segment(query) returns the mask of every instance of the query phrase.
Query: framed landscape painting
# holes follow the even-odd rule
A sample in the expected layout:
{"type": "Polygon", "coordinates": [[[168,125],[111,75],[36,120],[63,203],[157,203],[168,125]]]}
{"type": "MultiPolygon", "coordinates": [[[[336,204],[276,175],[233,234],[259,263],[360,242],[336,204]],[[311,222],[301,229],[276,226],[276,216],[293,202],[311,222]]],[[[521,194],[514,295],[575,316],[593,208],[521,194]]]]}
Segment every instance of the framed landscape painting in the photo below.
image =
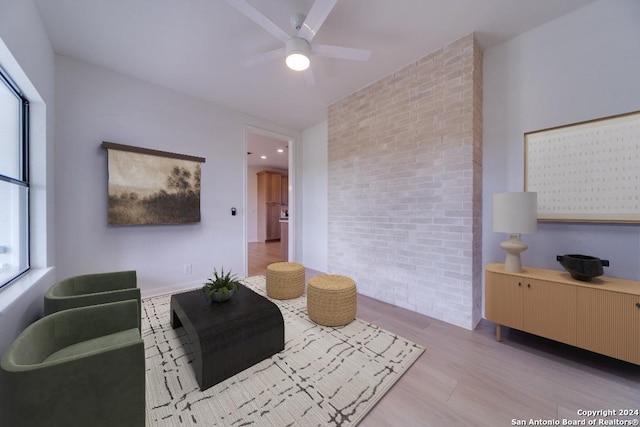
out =
{"type": "Polygon", "coordinates": [[[206,160],[203,158],[106,142],[101,145],[108,150],[108,225],[117,225],[183,224],[200,222],[201,163],[206,160]]]}

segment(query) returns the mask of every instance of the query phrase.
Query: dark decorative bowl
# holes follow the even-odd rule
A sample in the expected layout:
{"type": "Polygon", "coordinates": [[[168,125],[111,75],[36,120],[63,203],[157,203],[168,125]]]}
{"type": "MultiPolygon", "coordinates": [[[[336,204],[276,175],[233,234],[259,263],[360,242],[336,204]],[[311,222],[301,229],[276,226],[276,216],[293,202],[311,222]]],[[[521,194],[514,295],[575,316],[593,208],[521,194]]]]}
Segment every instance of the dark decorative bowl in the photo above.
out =
{"type": "Polygon", "coordinates": [[[584,281],[590,281],[592,278],[600,276],[604,274],[603,267],[605,266],[609,267],[609,260],[602,260],[599,258],[591,256],[576,254],[568,254],[566,255],[558,255],[557,260],[570,274],[573,279],[584,281]]]}

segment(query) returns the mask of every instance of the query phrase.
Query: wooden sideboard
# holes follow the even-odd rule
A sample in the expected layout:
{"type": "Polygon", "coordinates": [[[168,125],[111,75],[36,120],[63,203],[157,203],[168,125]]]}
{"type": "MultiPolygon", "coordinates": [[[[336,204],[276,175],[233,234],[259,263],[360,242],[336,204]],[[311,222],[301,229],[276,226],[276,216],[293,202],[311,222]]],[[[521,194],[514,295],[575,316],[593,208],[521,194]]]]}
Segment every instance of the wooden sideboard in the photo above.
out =
{"type": "Polygon", "coordinates": [[[501,327],[506,326],[640,365],[640,282],[600,276],[589,282],[578,281],[570,277],[569,273],[562,271],[525,267],[521,273],[504,272],[504,264],[492,263],[487,266],[485,272],[485,317],[496,324],[496,340],[501,341],[501,327]]]}

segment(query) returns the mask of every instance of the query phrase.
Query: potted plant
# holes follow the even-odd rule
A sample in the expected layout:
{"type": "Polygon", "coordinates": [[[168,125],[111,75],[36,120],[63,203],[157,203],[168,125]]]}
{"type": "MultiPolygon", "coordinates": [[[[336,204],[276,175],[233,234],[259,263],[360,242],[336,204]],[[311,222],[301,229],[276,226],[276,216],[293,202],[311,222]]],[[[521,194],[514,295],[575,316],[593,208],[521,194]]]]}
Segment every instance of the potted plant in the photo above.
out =
{"type": "Polygon", "coordinates": [[[224,269],[222,269],[220,275],[214,268],[214,277],[209,279],[203,286],[202,290],[206,298],[211,301],[220,302],[229,300],[234,293],[238,291],[240,283],[235,275],[231,275],[230,270],[225,276],[224,269]]]}

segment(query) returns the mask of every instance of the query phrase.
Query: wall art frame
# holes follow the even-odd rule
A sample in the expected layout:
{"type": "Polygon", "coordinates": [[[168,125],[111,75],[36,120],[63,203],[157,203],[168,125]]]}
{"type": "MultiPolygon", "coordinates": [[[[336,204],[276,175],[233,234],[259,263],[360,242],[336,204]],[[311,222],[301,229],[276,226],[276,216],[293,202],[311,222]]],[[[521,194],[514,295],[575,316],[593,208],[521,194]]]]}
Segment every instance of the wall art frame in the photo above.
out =
{"type": "Polygon", "coordinates": [[[538,193],[538,221],[633,223],[640,222],[640,111],[633,112],[524,133],[524,190],[538,193]]]}
{"type": "Polygon", "coordinates": [[[108,153],[108,226],[127,225],[157,225],[198,223],[201,219],[200,207],[201,163],[205,162],[205,158],[103,141],[101,145],[108,153]]]}

